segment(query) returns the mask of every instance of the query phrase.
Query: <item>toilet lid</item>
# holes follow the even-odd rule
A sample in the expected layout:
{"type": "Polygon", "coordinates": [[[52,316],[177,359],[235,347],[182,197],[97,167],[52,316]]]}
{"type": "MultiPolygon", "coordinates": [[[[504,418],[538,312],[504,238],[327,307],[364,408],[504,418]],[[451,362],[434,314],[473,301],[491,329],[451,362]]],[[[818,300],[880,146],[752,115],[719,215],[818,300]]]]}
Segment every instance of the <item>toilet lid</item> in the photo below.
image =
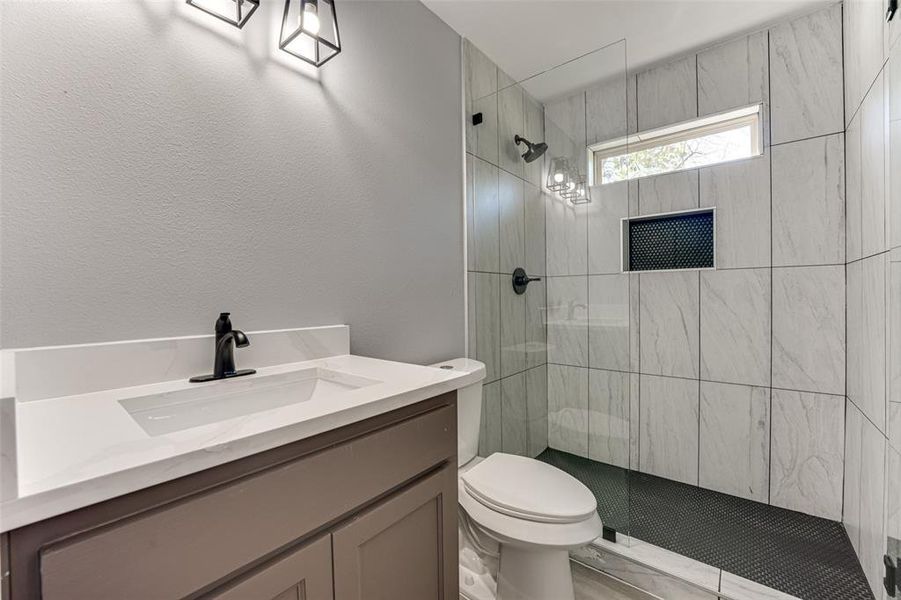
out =
{"type": "Polygon", "coordinates": [[[551,523],[572,523],[585,520],[595,512],[597,505],[595,498],[589,489],[573,477],[561,470],[535,459],[501,453],[495,453],[461,475],[465,491],[480,503],[498,512],[531,521],[551,523]]]}

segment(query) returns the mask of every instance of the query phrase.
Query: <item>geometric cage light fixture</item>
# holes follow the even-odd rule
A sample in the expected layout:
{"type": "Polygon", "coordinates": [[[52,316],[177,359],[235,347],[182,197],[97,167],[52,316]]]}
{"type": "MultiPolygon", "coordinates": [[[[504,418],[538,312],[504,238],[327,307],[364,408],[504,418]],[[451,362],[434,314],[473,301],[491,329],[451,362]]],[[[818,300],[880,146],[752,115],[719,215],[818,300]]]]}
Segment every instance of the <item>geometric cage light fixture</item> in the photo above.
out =
{"type": "Polygon", "coordinates": [[[583,175],[579,174],[575,187],[566,193],[561,194],[574,205],[585,204],[591,203],[591,198],[586,179],[583,175]]]}
{"type": "Polygon", "coordinates": [[[279,45],[280,49],[317,67],[322,65],[342,51],[334,0],[285,0],[279,45]]]}
{"type": "Polygon", "coordinates": [[[570,167],[570,171],[567,178],[567,187],[559,192],[560,196],[566,200],[573,201],[579,194],[578,188],[581,177],[579,170],[575,166],[571,165],[570,167]]]}
{"type": "Polygon", "coordinates": [[[572,169],[567,158],[563,157],[556,157],[551,160],[546,186],[549,191],[556,192],[562,192],[571,187],[572,181],[572,169]]]}
{"type": "Polygon", "coordinates": [[[586,179],[577,167],[567,157],[557,157],[550,161],[547,181],[545,186],[548,191],[555,192],[561,197],[574,205],[591,203],[591,198],[586,179]]]}
{"type": "Polygon", "coordinates": [[[244,26],[259,6],[259,0],[186,0],[186,3],[208,14],[234,26],[240,29],[244,26]]]}

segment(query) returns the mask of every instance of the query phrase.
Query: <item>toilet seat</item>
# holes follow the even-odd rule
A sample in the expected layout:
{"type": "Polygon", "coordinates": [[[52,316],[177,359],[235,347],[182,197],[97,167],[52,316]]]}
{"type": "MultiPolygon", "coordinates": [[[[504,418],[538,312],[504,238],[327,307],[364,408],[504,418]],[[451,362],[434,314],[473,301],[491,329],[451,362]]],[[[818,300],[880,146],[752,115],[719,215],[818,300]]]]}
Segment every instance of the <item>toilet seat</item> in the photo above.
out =
{"type": "Polygon", "coordinates": [[[466,489],[470,495],[490,509],[509,516],[541,523],[574,523],[586,520],[597,510],[596,499],[589,489],[573,477],[561,470],[535,459],[496,452],[460,476],[466,489]]]}
{"type": "Polygon", "coordinates": [[[596,510],[596,501],[590,491],[580,482],[562,471],[531,458],[496,453],[461,473],[459,480],[459,503],[470,518],[498,542],[523,547],[574,548],[588,544],[601,534],[602,525],[596,510]],[[559,496],[548,490],[548,482],[559,486],[559,496]],[[525,472],[534,477],[515,477],[525,472]],[[562,497],[567,493],[572,493],[571,497],[562,497]],[[509,489],[503,485],[513,483],[509,489]],[[481,469],[488,462],[488,469],[481,469]]]}

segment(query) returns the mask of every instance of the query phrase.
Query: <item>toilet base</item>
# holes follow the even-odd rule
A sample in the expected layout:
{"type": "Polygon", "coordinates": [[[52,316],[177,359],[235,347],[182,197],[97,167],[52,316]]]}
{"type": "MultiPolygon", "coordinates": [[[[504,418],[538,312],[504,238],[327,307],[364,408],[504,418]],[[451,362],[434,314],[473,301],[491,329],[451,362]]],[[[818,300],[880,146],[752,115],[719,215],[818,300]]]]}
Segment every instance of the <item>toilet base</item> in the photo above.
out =
{"type": "Polygon", "coordinates": [[[514,545],[501,544],[497,588],[497,600],[574,600],[573,583],[568,549],[531,548],[514,545]]]}

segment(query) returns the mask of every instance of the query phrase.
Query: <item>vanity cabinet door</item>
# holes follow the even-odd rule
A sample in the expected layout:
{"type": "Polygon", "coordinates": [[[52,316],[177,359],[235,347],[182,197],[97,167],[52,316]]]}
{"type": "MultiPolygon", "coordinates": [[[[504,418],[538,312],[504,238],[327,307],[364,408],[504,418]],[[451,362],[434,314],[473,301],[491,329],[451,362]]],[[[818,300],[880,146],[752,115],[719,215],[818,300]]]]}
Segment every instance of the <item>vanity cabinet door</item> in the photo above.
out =
{"type": "Polygon", "coordinates": [[[296,550],[291,551],[258,569],[228,587],[209,596],[207,600],[333,600],[331,542],[331,536],[327,535],[296,550]]]}
{"type": "Polygon", "coordinates": [[[433,600],[455,600],[459,599],[457,567],[457,472],[454,464],[447,463],[444,467],[361,514],[333,533],[333,549],[335,589],[335,600],[395,600],[400,599],[433,600]]]}

